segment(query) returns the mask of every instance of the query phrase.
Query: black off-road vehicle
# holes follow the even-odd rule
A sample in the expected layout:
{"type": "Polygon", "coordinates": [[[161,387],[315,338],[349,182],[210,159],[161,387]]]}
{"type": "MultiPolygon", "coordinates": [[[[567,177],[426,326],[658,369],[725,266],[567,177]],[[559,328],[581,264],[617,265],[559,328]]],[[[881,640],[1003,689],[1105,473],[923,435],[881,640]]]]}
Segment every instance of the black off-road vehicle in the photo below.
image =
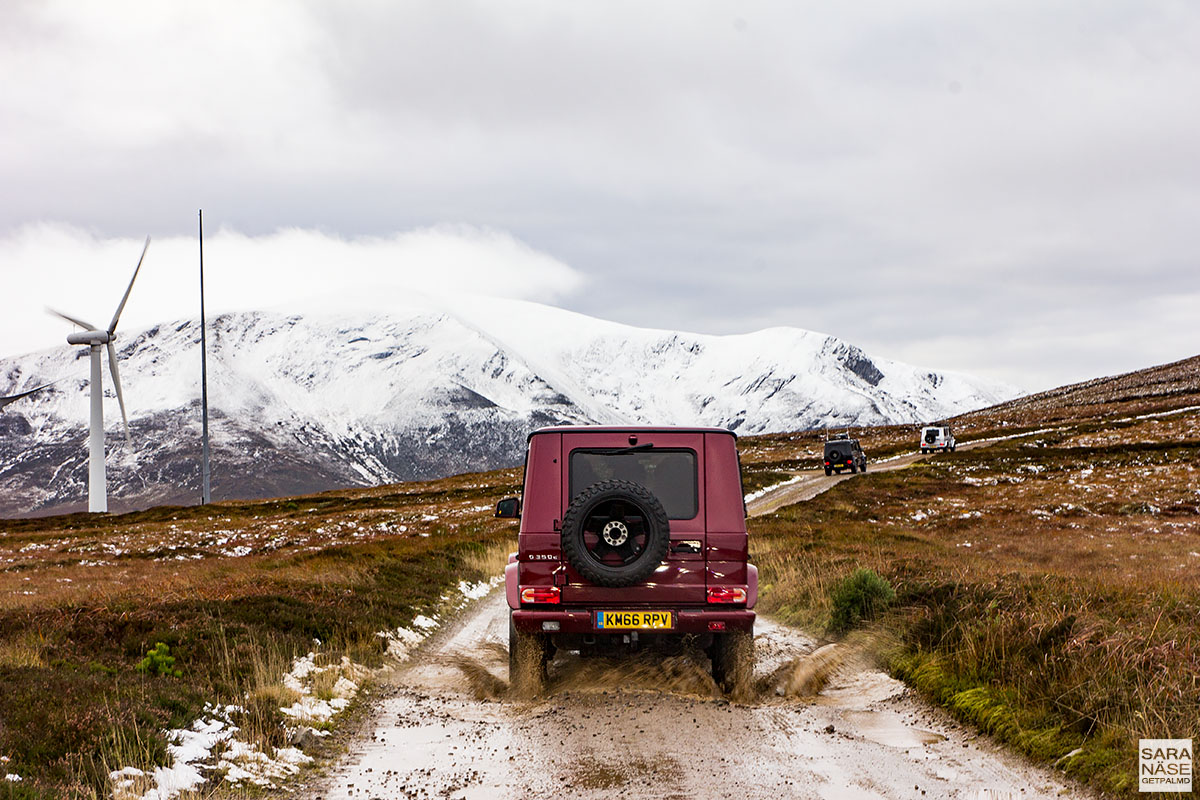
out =
{"type": "Polygon", "coordinates": [[[846,434],[838,434],[826,441],[824,445],[824,469],[826,475],[830,475],[834,472],[840,473],[844,470],[848,470],[852,473],[865,472],[867,468],[867,459],[858,440],[851,438],[846,434]]]}

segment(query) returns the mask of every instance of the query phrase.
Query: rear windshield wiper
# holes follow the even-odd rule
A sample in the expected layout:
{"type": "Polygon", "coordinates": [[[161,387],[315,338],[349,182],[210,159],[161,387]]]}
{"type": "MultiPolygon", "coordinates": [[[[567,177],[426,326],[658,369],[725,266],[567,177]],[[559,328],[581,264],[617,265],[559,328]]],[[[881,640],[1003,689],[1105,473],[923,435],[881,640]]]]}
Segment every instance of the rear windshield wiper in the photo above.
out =
{"type": "Polygon", "coordinates": [[[617,455],[648,450],[654,447],[653,443],[643,443],[612,451],[608,454],[617,455]]]}

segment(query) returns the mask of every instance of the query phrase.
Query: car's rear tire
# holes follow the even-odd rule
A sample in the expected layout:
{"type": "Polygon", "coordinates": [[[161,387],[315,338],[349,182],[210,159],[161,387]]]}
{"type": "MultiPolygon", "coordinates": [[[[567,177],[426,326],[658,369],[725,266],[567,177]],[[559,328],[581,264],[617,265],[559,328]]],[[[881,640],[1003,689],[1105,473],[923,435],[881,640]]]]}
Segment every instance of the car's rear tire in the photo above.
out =
{"type": "Polygon", "coordinates": [[[509,640],[509,678],[510,690],[516,697],[531,698],[544,691],[547,675],[547,666],[549,650],[547,636],[543,634],[519,631],[516,627],[510,611],[509,640]]]}
{"type": "Polygon", "coordinates": [[[853,464],[849,467],[851,474],[856,474],[858,471],[858,467],[853,464]]]}
{"type": "Polygon", "coordinates": [[[824,471],[826,476],[830,476],[832,473],[832,469],[828,468],[827,467],[824,471]]]}
{"type": "Polygon", "coordinates": [[[712,672],[713,679],[721,689],[733,699],[740,702],[747,702],[753,699],[755,660],[753,634],[749,631],[731,631],[721,634],[715,634],[711,650],[712,672]]]}

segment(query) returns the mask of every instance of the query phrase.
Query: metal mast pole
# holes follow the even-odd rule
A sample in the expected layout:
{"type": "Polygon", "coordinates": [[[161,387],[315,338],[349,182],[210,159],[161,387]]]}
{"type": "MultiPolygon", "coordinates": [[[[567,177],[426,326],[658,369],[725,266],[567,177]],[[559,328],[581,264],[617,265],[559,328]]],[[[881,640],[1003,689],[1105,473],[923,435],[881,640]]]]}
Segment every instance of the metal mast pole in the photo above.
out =
{"type": "Polygon", "coordinates": [[[89,461],[89,513],[107,513],[107,501],[105,451],[105,440],[103,426],[103,390],[101,380],[101,346],[93,343],[90,347],[90,367],[91,373],[90,396],[89,461]]]}
{"type": "Polygon", "coordinates": [[[204,299],[203,246],[203,226],[202,209],[199,214],[200,276],[200,308],[202,381],[201,385],[202,399],[202,505],[211,504],[210,473],[210,453],[208,423],[207,377],[206,352],[206,329],[204,299]]]}

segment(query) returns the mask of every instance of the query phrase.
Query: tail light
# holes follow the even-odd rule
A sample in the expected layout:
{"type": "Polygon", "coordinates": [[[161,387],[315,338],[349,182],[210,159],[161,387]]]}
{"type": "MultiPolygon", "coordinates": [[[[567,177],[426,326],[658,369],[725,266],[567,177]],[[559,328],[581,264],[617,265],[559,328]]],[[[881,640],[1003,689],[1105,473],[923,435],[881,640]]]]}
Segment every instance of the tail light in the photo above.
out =
{"type": "Polygon", "coordinates": [[[743,587],[709,587],[707,590],[707,601],[710,603],[745,603],[747,600],[747,590],[743,587]]]}
{"type": "Polygon", "coordinates": [[[847,465],[851,465],[852,464],[852,460],[847,460],[846,463],[847,465]]]}
{"type": "Polygon", "coordinates": [[[529,586],[521,588],[520,595],[521,603],[538,604],[559,604],[561,600],[561,589],[556,586],[529,586]]]}

